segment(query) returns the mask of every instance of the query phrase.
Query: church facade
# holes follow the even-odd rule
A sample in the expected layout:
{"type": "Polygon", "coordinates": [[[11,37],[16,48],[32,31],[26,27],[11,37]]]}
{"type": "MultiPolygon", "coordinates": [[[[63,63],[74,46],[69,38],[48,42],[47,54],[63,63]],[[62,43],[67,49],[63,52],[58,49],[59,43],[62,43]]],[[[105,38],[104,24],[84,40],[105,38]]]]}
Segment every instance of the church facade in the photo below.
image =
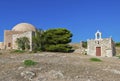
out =
{"type": "Polygon", "coordinates": [[[93,39],[87,40],[87,54],[93,56],[99,56],[106,57],[110,57],[114,56],[116,52],[115,47],[114,41],[113,41],[111,37],[109,38],[102,38],[102,33],[98,31],[95,33],[95,39],[93,39]]]}
{"type": "Polygon", "coordinates": [[[0,49],[18,49],[18,45],[16,43],[17,38],[23,37],[27,37],[29,39],[30,45],[29,43],[30,47],[30,52],[32,49],[32,35],[33,37],[35,30],[36,32],[36,28],[32,25],[28,23],[21,23],[19,24],[18,24],[11,29],[13,30],[4,30],[4,42],[0,42],[0,49]]]}

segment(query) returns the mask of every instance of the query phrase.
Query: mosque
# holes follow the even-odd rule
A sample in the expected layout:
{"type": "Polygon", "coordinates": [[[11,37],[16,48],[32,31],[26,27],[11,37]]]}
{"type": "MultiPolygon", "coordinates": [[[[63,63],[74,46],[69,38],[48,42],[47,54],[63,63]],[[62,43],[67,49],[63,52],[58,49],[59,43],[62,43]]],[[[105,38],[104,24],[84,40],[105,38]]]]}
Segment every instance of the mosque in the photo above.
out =
{"type": "Polygon", "coordinates": [[[35,30],[36,32],[36,28],[32,25],[28,23],[20,23],[18,24],[11,29],[13,30],[4,30],[4,42],[0,42],[0,49],[18,49],[18,45],[16,43],[17,38],[23,37],[27,37],[29,39],[30,43],[29,46],[30,44],[30,51],[32,51],[32,35],[33,37],[35,30]]]}

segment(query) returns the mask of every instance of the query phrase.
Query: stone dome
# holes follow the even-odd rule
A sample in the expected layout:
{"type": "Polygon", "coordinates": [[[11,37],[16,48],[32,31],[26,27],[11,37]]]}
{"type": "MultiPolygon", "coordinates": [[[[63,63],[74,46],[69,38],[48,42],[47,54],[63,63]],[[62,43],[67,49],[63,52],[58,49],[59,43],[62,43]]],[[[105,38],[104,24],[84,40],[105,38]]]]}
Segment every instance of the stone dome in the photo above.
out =
{"type": "Polygon", "coordinates": [[[34,26],[28,23],[22,23],[18,24],[12,28],[12,31],[35,31],[36,30],[34,26]]]}

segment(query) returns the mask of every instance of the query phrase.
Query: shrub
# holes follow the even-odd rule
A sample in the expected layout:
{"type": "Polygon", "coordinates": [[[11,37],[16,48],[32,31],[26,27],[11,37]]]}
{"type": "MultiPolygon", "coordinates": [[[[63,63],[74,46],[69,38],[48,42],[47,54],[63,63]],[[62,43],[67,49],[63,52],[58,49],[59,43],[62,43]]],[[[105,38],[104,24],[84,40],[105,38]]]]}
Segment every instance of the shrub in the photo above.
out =
{"type": "Polygon", "coordinates": [[[120,42],[116,42],[115,45],[116,47],[120,47],[120,42]]]}
{"type": "Polygon", "coordinates": [[[22,50],[14,50],[10,53],[24,53],[26,51],[22,50]]]}
{"type": "Polygon", "coordinates": [[[120,56],[116,56],[119,58],[120,60],[120,56]]]}
{"type": "Polygon", "coordinates": [[[37,64],[38,63],[32,60],[25,60],[24,63],[25,66],[32,66],[37,64]]]}
{"type": "Polygon", "coordinates": [[[18,48],[24,50],[29,50],[30,48],[29,42],[30,44],[30,42],[28,38],[26,37],[19,37],[21,38],[17,38],[16,43],[18,44],[18,48]]]}
{"type": "Polygon", "coordinates": [[[46,51],[57,52],[70,52],[71,50],[71,46],[70,46],[66,44],[58,44],[56,45],[51,45],[47,47],[46,46],[46,51]]]}
{"type": "Polygon", "coordinates": [[[2,52],[0,52],[0,55],[2,55],[2,52]]]}
{"type": "Polygon", "coordinates": [[[85,48],[87,48],[87,42],[85,41],[82,42],[82,47],[85,48]]]}
{"type": "Polygon", "coordinates": [[[98,58],[90,58],[91,61],[97,62],[101,62],[102,60],[98,58]]]}

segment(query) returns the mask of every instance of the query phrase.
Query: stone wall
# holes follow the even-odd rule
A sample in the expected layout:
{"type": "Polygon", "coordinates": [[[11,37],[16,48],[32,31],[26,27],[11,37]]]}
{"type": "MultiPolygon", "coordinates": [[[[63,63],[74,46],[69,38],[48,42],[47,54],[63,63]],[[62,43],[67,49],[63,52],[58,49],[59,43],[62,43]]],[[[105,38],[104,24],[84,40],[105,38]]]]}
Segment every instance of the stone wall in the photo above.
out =
{"type": "Polygon", "coordinates": [[[4,42],[0,42],[0,49],[4,49],[4,42]]]}
{"type": "Polygon", "coordinates": [[[12,44],[13,46],[12,41],[12,35],[16,34],[20,34],[24,32],[22,32],[18,31],[20,32],[16,31],[6,30],[4,32],[4,45],[5,49],[12,49],[12,44]]]}

